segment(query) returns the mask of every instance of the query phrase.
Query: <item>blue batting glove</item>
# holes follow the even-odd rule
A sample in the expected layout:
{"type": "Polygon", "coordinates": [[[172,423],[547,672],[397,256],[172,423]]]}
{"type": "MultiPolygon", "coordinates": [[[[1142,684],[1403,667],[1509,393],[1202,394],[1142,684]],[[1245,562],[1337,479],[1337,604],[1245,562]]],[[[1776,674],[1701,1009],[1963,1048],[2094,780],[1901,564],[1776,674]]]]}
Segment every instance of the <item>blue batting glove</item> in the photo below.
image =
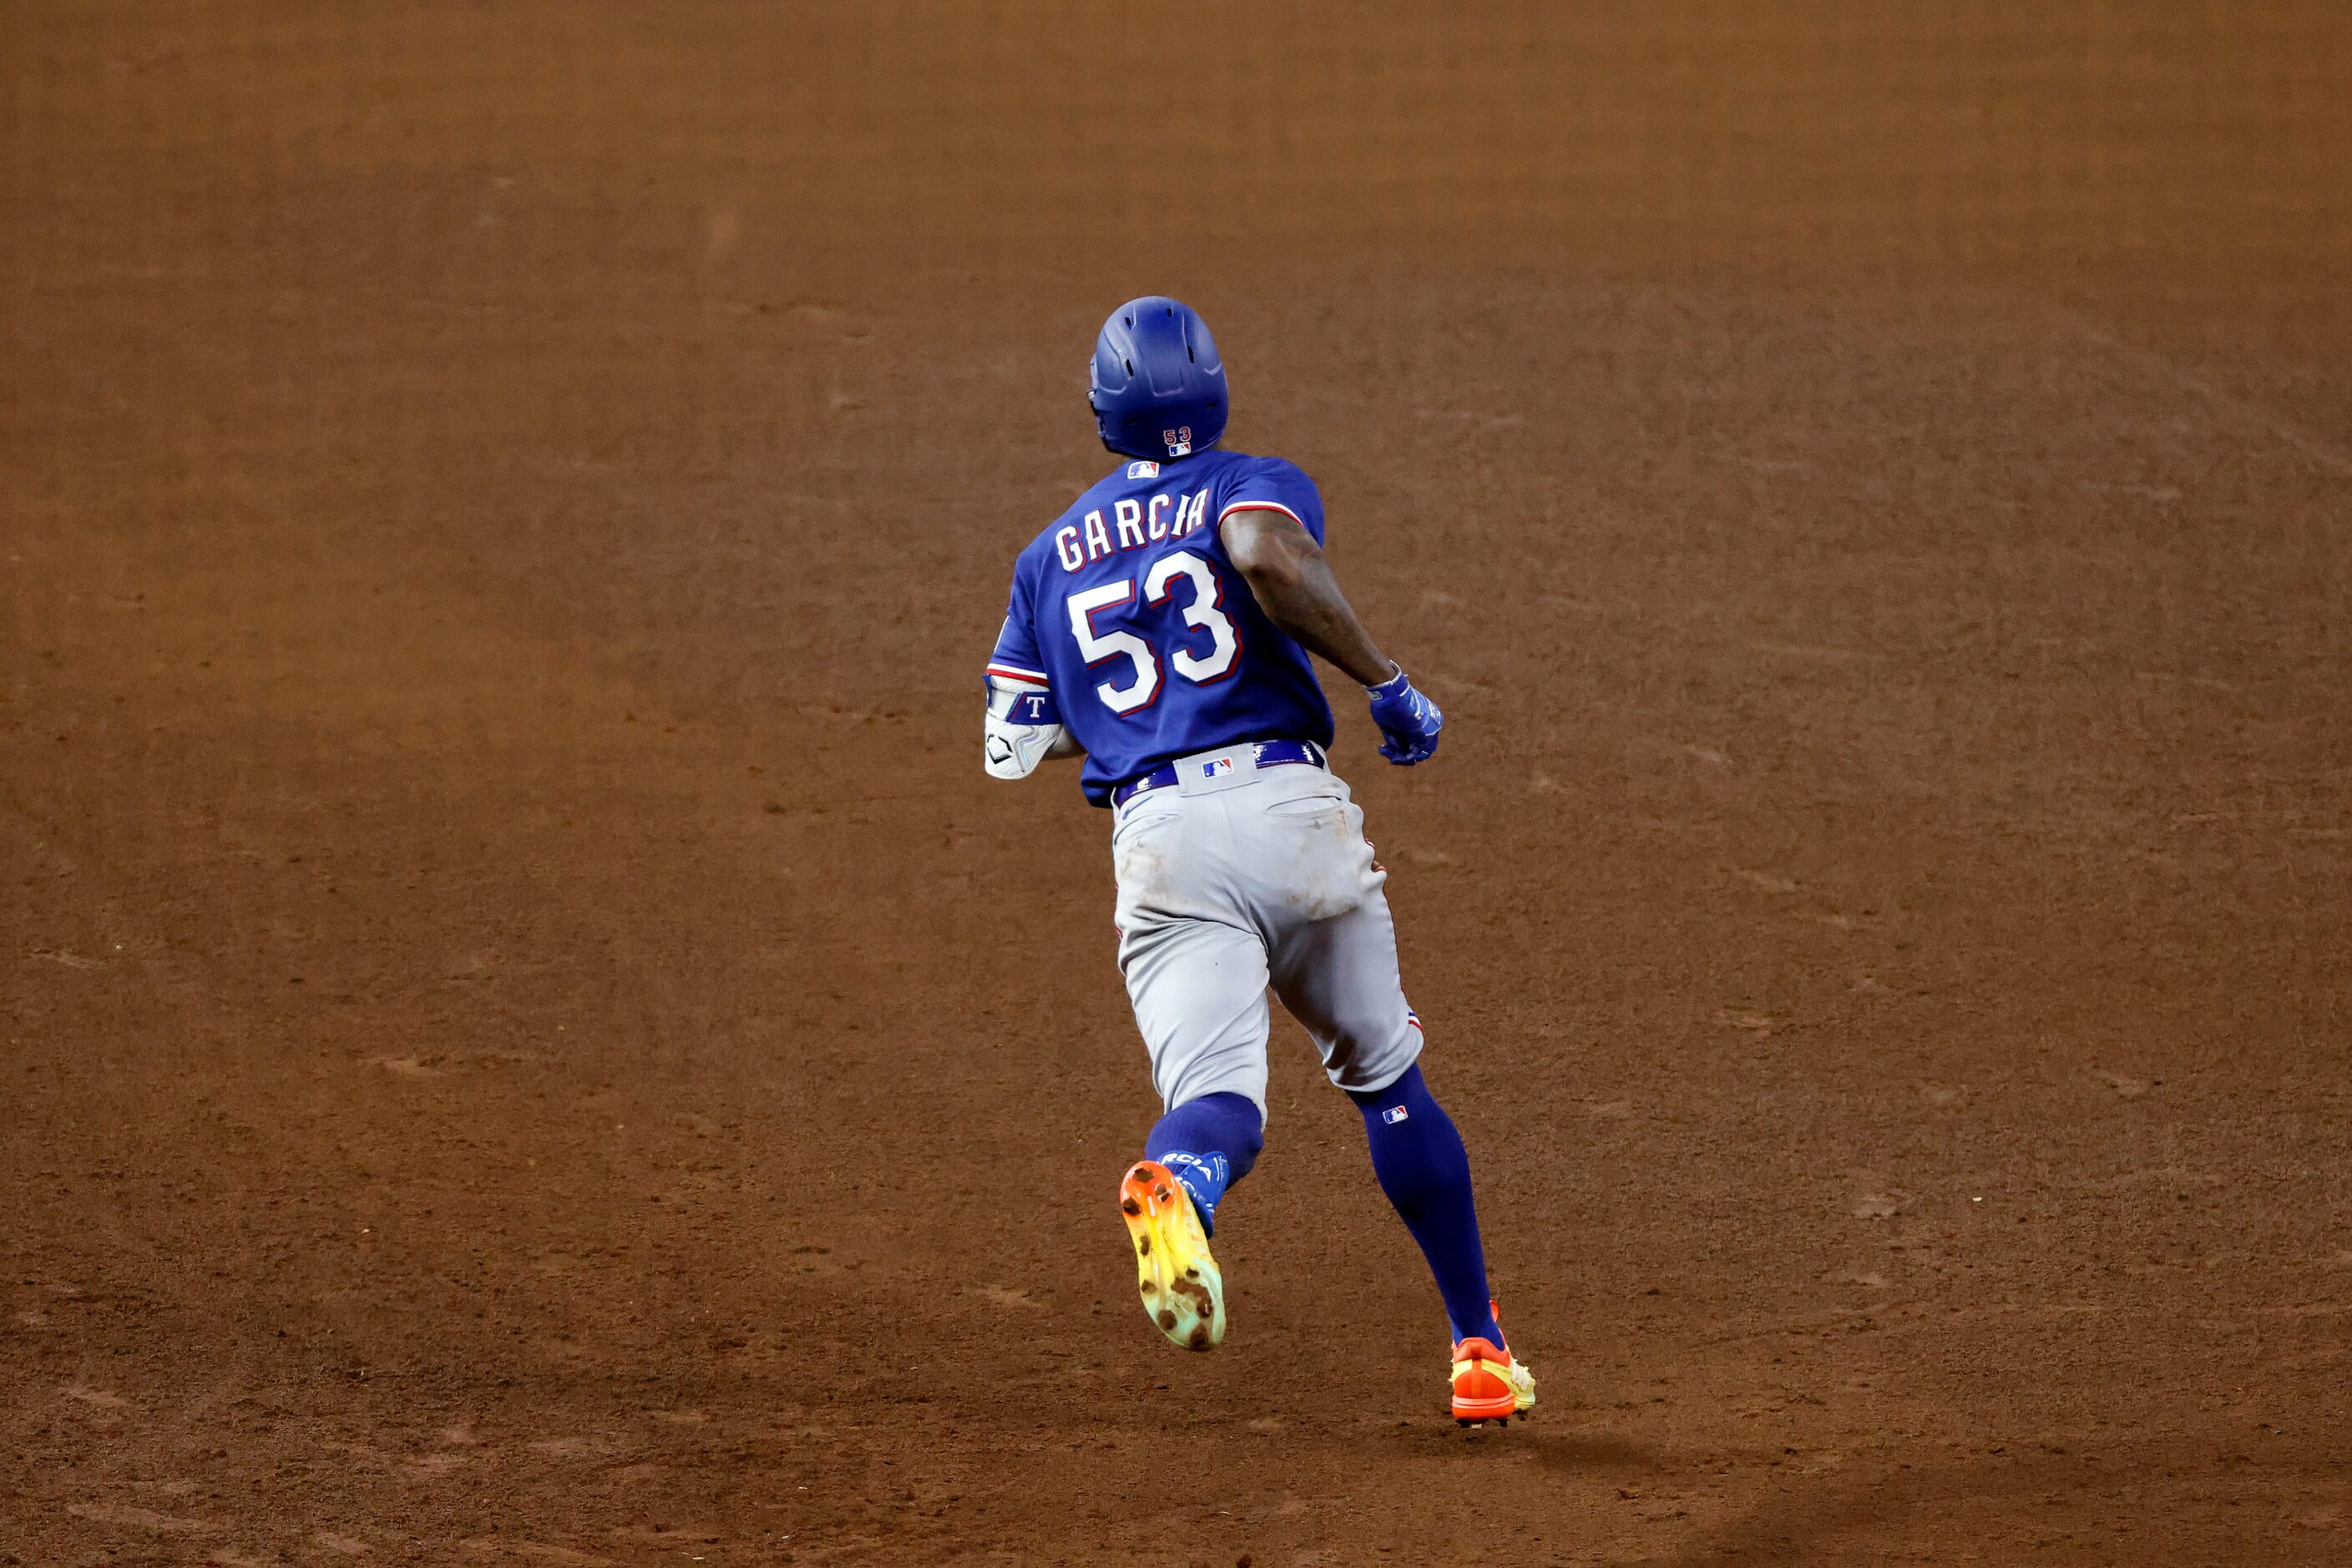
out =
{"type": "Polygon", "coordinates": [[[1427,760],[1435,751],[1444,721],[1441,710],[1425,695],[1414,688],[1400,666],[1394,678],[1381,685],[1367,688],[1371,716],[1383,738],[1380,753],[1394,764],[1406,767],[1427,760]]]}

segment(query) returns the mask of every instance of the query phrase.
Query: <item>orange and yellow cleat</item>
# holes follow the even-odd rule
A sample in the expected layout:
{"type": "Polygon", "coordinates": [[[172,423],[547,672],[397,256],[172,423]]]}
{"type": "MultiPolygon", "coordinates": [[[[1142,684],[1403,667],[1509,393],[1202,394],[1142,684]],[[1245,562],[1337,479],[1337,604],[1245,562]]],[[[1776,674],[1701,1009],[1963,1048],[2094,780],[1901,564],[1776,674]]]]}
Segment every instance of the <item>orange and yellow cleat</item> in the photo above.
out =
{"type": "Polygon", "coordinates": [[[1129,1167],[1119,1187],[1119,1206],[1135,1252],[1142,1306],[1164,1336],[1181,1347],[1207,1352],[1223,1342],[1227,1329],[1222,1278],[1189,1193],[1165,1165],[1146,1159],[1129,1167]]]}
{"type": "Polygon", "coordinates": [[[1478,1337],[1471,1337],[1452,1346],[1451,1407],[1454,1417],[1465,1426],[1489,1420],[1504,1426],[1513,1415],[1525,1415],[1536,1402],[1535,1382],[1530,1370],[1517,1361],[1507,1347],[1478,1337]]]}

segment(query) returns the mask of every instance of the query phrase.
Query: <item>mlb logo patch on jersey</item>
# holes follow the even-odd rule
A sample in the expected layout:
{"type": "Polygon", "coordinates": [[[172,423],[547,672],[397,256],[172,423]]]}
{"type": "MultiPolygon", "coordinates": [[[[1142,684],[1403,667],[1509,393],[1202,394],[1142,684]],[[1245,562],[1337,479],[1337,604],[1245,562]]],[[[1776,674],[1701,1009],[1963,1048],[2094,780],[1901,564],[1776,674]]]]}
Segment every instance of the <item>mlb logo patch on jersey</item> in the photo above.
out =
{"type": "Polygon", "coordinates": [[[1234,762],[1231,756],[1222,756],[1201,763],[1202,777],[1211,779],[1231,774],[1234,770],[1234,762]]]}
{"type": "Polygon", "coordinates": [[[1160,471],[1160,466],[1158,462],[1148,460],[1139,460],[1129,463],[1126,471],[1127,478],[1130,479],[1145,479],[1157,478],[1160,471]]]}

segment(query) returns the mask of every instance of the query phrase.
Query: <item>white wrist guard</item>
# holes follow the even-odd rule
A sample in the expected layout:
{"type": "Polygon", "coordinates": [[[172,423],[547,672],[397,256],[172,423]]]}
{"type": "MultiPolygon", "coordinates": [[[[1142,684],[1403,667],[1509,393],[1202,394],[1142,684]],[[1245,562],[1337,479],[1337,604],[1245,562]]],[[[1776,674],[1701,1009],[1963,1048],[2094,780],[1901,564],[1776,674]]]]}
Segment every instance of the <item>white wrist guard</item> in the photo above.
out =
{"type": "Polygon", "coordinates": [[[992,673],[986,678],[987,704],[984,726],[984,767],[990,776],[1002,779],[1021,779],[1030,774],[1067,733],[1047,687],[992,673]]]}

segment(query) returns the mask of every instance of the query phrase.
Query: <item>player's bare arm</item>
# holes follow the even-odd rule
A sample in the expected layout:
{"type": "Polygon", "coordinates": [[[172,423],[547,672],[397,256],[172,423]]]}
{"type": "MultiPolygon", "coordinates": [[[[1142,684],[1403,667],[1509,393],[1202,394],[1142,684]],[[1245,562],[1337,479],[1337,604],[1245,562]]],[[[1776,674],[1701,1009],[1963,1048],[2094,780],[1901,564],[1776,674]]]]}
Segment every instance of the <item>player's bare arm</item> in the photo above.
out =
{"type": "Polygon", "coordinates": [[[1398,673],[1397,666],[1381,652],[1343,594],[1322,549],[1297,521],[1287,513],[1265,508],[1245,508],[1230,512],[1222,525],[1224,548],[1269,619],[1305,647],[1368,688],[1381,686],[1398,673]]]}
{"type": "Polygon", "coordinates": [[[1366,687],[1373,718],[1383,737],[1381,753],[1392,763],[1411,766],[1433,755],[1444,723],[1443,713],[1380,648],[1348,602],[1317,540],[1290,513],[1273,508],[1245,506],[1228,511],[1221,527],[1224,549],[1267,618],[1301,645],[1332,664],[1366,687]]]}

